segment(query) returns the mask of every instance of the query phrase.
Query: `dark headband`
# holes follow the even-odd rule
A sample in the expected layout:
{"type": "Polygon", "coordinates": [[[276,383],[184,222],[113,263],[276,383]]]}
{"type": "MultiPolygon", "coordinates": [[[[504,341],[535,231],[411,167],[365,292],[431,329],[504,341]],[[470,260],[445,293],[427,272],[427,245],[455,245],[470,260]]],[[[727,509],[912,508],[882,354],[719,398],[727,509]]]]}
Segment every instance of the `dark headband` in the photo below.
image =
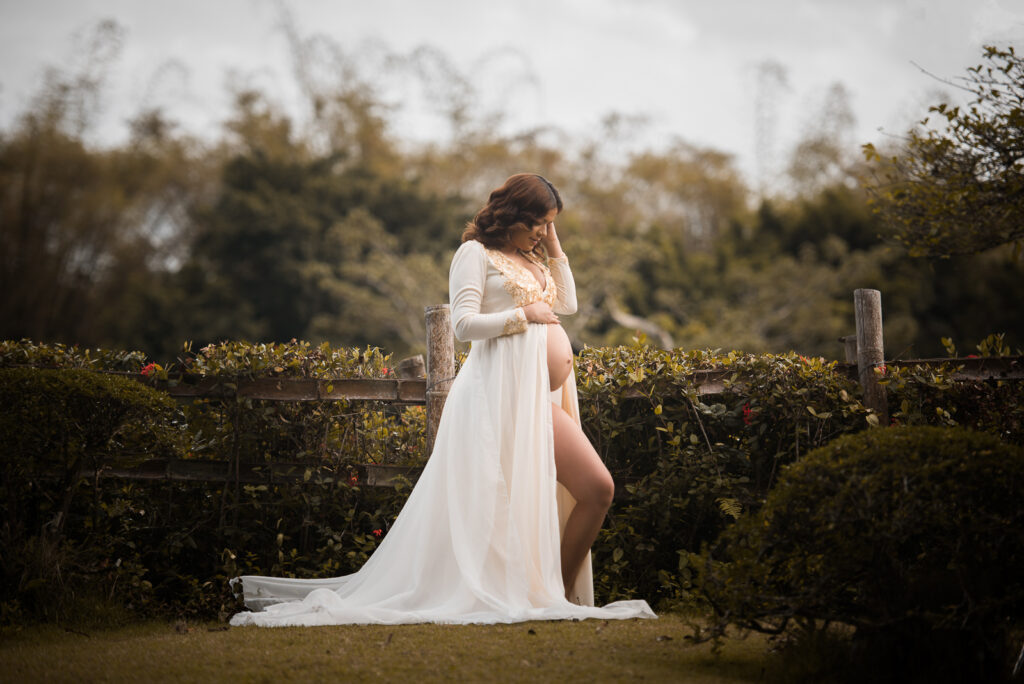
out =
{"type": "Polygon", "coordinates": [[[536,178],[537,178],[545,184],[551,195],[552,200],[555,202],[556,206],[558,205],[558,195],[552,183],[542,176],[538,174],[534,174],[536,178]]]}

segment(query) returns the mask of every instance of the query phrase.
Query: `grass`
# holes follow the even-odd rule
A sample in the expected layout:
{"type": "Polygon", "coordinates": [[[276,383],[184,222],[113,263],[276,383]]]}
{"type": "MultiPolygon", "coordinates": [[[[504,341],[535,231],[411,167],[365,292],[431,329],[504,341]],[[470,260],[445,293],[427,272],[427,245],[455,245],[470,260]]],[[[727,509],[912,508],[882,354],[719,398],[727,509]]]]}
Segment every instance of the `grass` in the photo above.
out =
{"type": "Polygon", "coordinates": [[[709,644],[692,646],[684,638],[691,632],[684,617],[668,614],[657,620],[545,622],[490,626],[407,625],[403,626],[348,626],[305,628],[227,628],[223,625],[152,622],[131,626],[87,631],[66,629],[51,625],[30,627],[4,637],[0,645],[0,678],[9,681],[237,681],[241,682],[314,681],[494,681],[517,682],[558,681],[630,681],[727,683],[763,681],[767,644],[762,637],[727,641],[719,654],[713,654],[709,644]]]}

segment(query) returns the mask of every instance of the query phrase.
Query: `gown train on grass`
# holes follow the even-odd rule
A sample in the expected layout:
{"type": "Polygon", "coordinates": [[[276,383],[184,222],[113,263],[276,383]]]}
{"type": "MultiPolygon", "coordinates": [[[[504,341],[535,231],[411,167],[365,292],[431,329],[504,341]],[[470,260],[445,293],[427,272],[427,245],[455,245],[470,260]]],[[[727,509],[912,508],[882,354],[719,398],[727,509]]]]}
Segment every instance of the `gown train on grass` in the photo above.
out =
{"type": "MultiPolygon", "coordinates": [[[[560,533],[575,501],[556,480],[551,413],[553,401],[580,422],[573,373],[560,389],[550,393],[546,355],[547,326],[531,324],[520,332],[475,339],[468,357],[452,384],[439,425],[433,452],[402,510],[377,549],[360,570],[347,576],[323,579],[298,579],[251,576],[238,577],[248,611],[233,616],[231,625],[290,626],[350,624],[457,623],[502,623],[554,619],[657,617],[644,600],[630,600],[594,607],[589,554],[571,593],[572,601],[565,598],[560,565],[560,533]]],[[[501,292],[487,292],[508,279],[507,264],[499,270],[479,243],[464,243],[452,264],[452,305],[457,334],[464,327],[467,289],[480,291],[479,301],[467,304],[477,315],[510,310],[501,292]]],[[[567,264],[555,278],[561,288],[572,284],[567,264]]],[[[504,286],[505,298],[522,293],[504,286]]]]}

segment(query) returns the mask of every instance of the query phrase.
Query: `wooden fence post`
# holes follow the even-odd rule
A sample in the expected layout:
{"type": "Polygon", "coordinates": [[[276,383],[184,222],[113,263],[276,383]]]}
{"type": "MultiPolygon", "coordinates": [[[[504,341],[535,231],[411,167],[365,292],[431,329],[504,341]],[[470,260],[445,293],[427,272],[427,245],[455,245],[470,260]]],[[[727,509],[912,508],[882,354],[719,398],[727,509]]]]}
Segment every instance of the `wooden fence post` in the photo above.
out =
{"type": "Polygon", "coordinates": [[[875,368],[884,366],[884,352],[881,301],[881,294],[878,290],[868,289],[857,289],[854,293],[857,351],[858,376],[864,392],[865,405],[877,414],[881,426],[889,425],[886,391],[885,387],[879,384],[875,368]]]}
{"type": "Polygon", "coordinates": [[[425,313],[427,336],[426,433],[426,456],[429,457],[432,452],[441,413],[448,394],[450,385],[455,375],[454,340],[449,305],[445,304],[425,307],[425,313]]]}
{"type": "Polygon", "coordinates": [[[857,335],[848,335],[839,338],[839,342],[844,344],[845,363],[857,363],[857,335]]]}

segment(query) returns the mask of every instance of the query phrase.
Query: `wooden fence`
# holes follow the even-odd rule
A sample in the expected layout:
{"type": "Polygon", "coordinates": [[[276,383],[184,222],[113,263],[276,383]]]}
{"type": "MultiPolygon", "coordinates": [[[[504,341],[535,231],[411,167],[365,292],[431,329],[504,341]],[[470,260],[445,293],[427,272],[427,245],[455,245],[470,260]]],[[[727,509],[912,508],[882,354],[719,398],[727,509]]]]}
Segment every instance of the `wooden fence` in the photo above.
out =
{"type": "MultiPolygon", "coordinates": [[[[426,377],[385,379],[315,379],[261,378],[246,380],[184,377],[178,381],[157,383],[156,387],[177,398],[250,399],[291,402],[314,401],[374,401],[402,405],[425,405],[427,417],[426,454],[431,452],[441,411],[455,373],[454,342],[448,305],[426,307],[427,346],[426,377]]],[[[879,414],[881,426],[889,423],[885,392],[874,369],[884,364],[892,367],[955,364],[959,369],[952,377],[965,380],[1024,380],[1024,356],[949,358],[885,361],[882,326],[881,293],[876,290],[858,290],[854,292],[856,335],[839,339],[845,344],[846,363],[837,365],[837,371],[859,381],[864,390],[865,404],[879,414]]],[[[84,477],[112,477],[142,480],[177,480],[266,484],[302,480],[318,482],[354,476],[361,485],[392,486],[398,476],[407,476],[418,471],[417,467],[366,464],[350,475],[298,463],[246,464],[188,459],[155,459],[133,467],[119,468],[105,467],[100,473],[83,473],[84,477]]],[[[696,371],[690,376],[699,395],[721,394],[732,370],[696,371]]],[[[639,398],[644,396],[638,389],[632,396],[639,398]]]]}

